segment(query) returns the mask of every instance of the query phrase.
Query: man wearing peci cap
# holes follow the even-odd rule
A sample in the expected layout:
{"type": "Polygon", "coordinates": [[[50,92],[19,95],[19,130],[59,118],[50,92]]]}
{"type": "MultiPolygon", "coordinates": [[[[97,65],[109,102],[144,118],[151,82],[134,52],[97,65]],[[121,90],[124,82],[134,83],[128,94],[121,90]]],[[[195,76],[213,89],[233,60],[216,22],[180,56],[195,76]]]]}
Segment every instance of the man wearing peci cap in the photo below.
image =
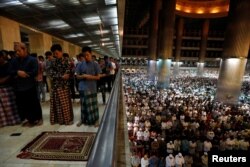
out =
{"type": "Polygon", "coordinates": [[[42,120],[42,111],[38,97],[37,92],[36,85],[36,81],[35,79],[38,73],[38,63],[37,59],[29,55],[25,44],[20,42],[15,42],[14,45],[14,49],[16,53],[17,57],[13,58],[11,62],[10,71],[11,75],[14,79],[14,86],[16,95],[16,99],[18,110],[20,117],[23,122],[23,126],[29,126],[40,125],[43,123],[42,120]]]}

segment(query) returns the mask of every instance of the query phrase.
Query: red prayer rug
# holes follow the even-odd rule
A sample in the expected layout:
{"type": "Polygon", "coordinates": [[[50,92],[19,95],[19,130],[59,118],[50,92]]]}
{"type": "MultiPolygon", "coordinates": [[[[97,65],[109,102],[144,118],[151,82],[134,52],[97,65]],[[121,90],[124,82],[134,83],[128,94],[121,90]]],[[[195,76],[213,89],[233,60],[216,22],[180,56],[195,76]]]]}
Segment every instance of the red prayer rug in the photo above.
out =
{"type": "Polygon", "coordinates": [[[28,159],[49,160],[54,160],[77,161],[87,161],[92,146],[94,142],[95,134],[97,133],[77,132],[42,132],[42,133],[25,146],[21,151],[21,153],[16,157],[23,159],[28,159]]]}

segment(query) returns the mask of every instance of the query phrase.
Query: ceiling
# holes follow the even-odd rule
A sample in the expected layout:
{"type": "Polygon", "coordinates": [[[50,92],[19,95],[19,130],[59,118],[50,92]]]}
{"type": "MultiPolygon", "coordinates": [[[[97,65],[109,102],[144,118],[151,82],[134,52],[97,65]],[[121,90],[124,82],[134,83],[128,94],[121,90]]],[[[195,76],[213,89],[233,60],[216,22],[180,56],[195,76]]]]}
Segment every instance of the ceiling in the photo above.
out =
{"type": "Polygon", "coordinates": [[[88,45],[96,52],[102,54],[106,54],[115,57],[121,57],[121,50],[123,30],[123,26],[125,6],[125,1],[109,0],[0,0],[0,15],[7,17],[30,27],[35,30],[41,31],[47,33],[64,40],[82,47],[88,45]]]}

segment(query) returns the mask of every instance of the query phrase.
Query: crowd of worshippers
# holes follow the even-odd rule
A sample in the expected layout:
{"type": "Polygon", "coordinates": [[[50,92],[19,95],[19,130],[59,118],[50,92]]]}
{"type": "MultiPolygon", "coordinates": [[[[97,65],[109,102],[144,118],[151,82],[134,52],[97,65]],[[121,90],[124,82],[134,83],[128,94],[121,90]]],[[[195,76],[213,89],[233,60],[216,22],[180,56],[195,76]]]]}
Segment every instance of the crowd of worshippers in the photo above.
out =
{"type": "MultiPolygon", "coordinates": [[[[132,73],[124,72],[123,78],[124,82],[123,85],[125,93],[125,99],[127,120],[128,134],[130,143],[131,159],[131,165],[144,167],[149,166],[162,166],[167,167],[178,166],[208,166],[208,152],[214,150],[218,151],[235,150],[249,150],[250,134],[250,104],[240,102],[236,105],[226,105],[221,102],[214,101],[216,85],[216,77],[190,77],[186,74],[180,73],[180,77],[176,78],[170,78],[170,84],[168,89],[158,90],[156,82],[148,81],[146,74],[142,72],[132,73]]],[[[247,88],[250,83],[245,83],[247,88]]]]}
{"type": "Polygon", "coordinates": [[[19,124],[30,127],[43,124],[43,120],[41,103],[48,101],[50,102],[50,124],[71,125],[74,123],[74,118],[72,102],[78,96],[80,99],[81,111],[81,118],[76,118],[80,120],[77,124],[77,126],[81,126],[82,124],[93,125],[98,125],[99,115],[98,110],[97,93],[102,92],[102,100],[103,104],[106,104],[106,92],[110,92],[117,72],[119,68],[118,62],[113,58],[105,56],[97,60],[95,55],[92,55],[92,51],[90,47],[83,47],[81,53],[76,56],[76,62],[74,58],[70,58],[69,54],[63,52],[63,48],[58,44],[52,45],[50,51],[45,52],[45,56],[37,56],[37,54],[29,54],[26,44],[19,42],[14,42],[14,51],[10,51],[2,50],[0,53],[0,127],[19,124]],[[46,89],[49,94],[49,99],[46,99],[46,89]]]}

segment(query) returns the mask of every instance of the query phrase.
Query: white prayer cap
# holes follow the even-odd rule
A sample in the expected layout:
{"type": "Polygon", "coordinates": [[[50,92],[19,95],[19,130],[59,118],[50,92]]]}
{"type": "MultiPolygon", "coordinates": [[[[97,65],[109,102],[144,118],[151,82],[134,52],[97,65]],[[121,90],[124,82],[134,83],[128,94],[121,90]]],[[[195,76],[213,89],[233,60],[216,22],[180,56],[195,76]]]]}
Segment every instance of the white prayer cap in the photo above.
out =
{"type": "Polygon", "coordinates": [[[177,153],[179,154],[177,155],[181,157],[182,155],[182,153],[177,153]]]}
{"type": "Polygon", "coordinates": [[[207,152],[204,152],[204,155],[208,155],[207,152]]]}

